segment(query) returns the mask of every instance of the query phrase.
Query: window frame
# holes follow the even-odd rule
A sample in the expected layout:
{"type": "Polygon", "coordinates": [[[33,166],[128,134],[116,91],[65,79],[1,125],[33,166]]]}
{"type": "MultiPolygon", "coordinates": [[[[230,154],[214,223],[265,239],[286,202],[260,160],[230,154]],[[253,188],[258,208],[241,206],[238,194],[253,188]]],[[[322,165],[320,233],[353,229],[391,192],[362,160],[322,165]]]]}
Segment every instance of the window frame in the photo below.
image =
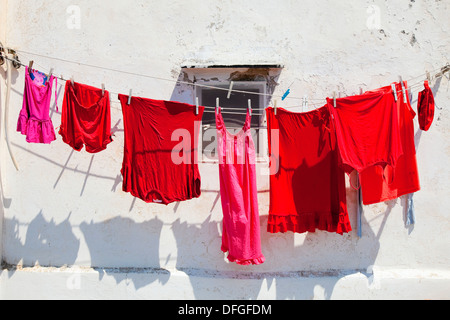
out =
{"type": "MultiPolygon", "coordinates": [[[[202,90],[219,90],[210,87],[217,87],[227,89],[230,87],[231,81],[233,81],[233,86],[232,90],[247,91],[250,89],[257,89],[261,91],[258,95],[259,101],[259,106],[258,110],[252,109],[253,112],[257,112],[259,115],[258,127],[252,127],[251,130],[257,130],[258,137],[258,141],[256,157],[256,162],[268,162],[269,160],[268,154],[266,116],[265,110],[269,103],[269,99],[267,94],[268,90],[268,85],[267,81],[256,80],[244,81],[235,81],[231,80],[223,81],[213,81],[203,80],[201,81],[196,81],[196,85],[193,94],[194,104],[197,97],[199,101],[199,105],[203,106],[202,95],[202,90]]],[[[203,140],[204,128],[203,121],[202,119],[198,148],[198,159],[203,163],[217,163],[218,159],[217,155],[213,158],[206,156],[203,151],[203,140]]],[[[216,129],[215,124],[206,129],[216,129]]],[[[205,108],[205,111],[214,111],[210,108],[205,108]]],[[[204,106],[207,107],[215,107],[215,104],[204,106]]],[[[238,108],[243,108],[248,106],[238,106],[238,108]]],[[[236,112],[247,112],[243,110],[239,110],[236,112]]],[[[213,141],[212,143],[217,143],[217,141],[213,141]]],[[[256,115],[252,114],[252,118],[256,115]]],[[[228,112],[231,109],[227,109],[228,112]]]]}

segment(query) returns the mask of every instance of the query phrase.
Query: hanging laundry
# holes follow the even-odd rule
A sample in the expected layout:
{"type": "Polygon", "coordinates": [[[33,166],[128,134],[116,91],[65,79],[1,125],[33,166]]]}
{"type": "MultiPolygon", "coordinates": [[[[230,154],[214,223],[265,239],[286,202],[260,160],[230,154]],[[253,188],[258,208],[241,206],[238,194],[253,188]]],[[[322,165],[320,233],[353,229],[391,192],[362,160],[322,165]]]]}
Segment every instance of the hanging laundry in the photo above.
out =
{"type": "Polygon", "coordinates": [[[250,111],[247,111],[245,123],[242,129],[235,136],[228,132],[219,106],[216,110],[217,145],[219,158],[220,191],[223,214],[223,229],[221,250],[228,253],[227,259],[240,265],[255,265],[264,263],[265,258],[261,250],[260,227],[257,192],[255,159],[256,159],[254,143],[251,134],[251,118],[250,111]]]}
{"type": "Polygon", "coordinates": [[[109,143],[113,141],[111,137],[111,126],[110,105],[109,92],[105,90],[103,95],[102,89],[97,88],[75,82],[66,81],[62,111],[61,124],[59,132],[64,142],[71,146],[74,150],[79,151],[85,146],[86,152],[93,153],[97,153],[105,149],[109,143]]]}
{"type": "Polygon", "coordinates": [[[267,230],[271,233],[275,233],[291,231],[296,233],[313,232],[320,230],[341,234],[350,232],[352,230],[349,219],[346,201],[345,176],[343,169],[339,166],[337,144],[334,130],[330,122],[330,113],[325,106],[318,109],[303,113],[290,112],[279,107],[275,116],[273,107],[266,110],[269,142],[269,153],[271,157],[271,166],[275,169],[270,174],[270,197],[269,216],[267,230]],[[274,135],[278,130],[278,138],[274,135]],[[272,164],[277,161],[277,165],[272,164]]]}
{"type": "MultiPolygon", "coordinates": [[[[363,203],[367,205],[394,199],[404,195],[416,192],[420,190],[419,176],[418,171],[414,135],[414,125],[413,120],[416,114],[411,107],[408,94],[404,103],[401,84],[396,82],[397,100],[396,107],[398,115],[400,138],[403,154],[399,157],[395,169],[389,166],[384,169],[379,166],[373,166],[368,168],[360,173],[360,179],[362,190],[363,203]]],[[[388,95],[392,95],[391,85],[375,90],[364,93],[369,95],[373,92],[380,92],[388,95]]],[[[408,83],[404,82],[405,90],[408,83]]]]}
{"type": "Polygon", "coordinates": [[[197,154],[198,136],[204,108],[199,106],[197,115],[195,114],[196,106],[183,103],[132,97],[129,105],[127,96],[119,94],[118,98],[121,102],[124,122],[124,133],[125,137],[123,162],[121,171],[123,178],[123,191],[128,192],[146,202],[160,203],[166,205],[173,202],[187,200],[200,197],[201,192],[201,179],[197,162],[197,154]]]}
{"type": "Polygon", "coordinates": [[[418,101],[417,108],[419,116],[419,121],[420,129],[424,131],[428,131],[434,119],[435,103],[433,93],[429,86],[427,79],[424,83],[424,90],[418,93],[418,101]]]}
{"type": "MultiPolygon", "coordinates": [[[[27,67],[25,67],[25,83],[22,108],[19,114],[17,126],[17,131],[26,136],[26,141],[30,143],[41,143],[48,144],[55,140],[56,140],[55,130],[49,115],[53,82],[56,78],[50,75],[50,79],[44,83],[44,78],[43,74],[35,70],[31,70],[27,67]]],[[[56,87],[55,89],[55,96],[56,94],[56,87]]]]}
{"type": "Polygon", "coordinates": [[[335,99],[336,107],[334,107],[334,100],[327,97],[327,105],[334,120],[333,122],[335,127],[341,164],[346,173],[350,174],[354,169],[359,173],[372,166],[378,165],[384,169],[386,166],[395,167],[399,158],[403,153],[399,125],[397,106],[392,92],[386,93],[381,90],[375,90],[362,95],[351,96],[335,99]]]}

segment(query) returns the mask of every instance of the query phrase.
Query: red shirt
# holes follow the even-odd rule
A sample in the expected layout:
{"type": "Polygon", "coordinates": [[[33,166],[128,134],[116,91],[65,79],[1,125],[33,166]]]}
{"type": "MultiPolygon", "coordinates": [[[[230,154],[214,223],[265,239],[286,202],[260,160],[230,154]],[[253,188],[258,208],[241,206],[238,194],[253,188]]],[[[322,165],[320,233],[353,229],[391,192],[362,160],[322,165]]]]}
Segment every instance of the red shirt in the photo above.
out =
{"type": "Polygon", "coordinates": [[[183,103],[132,97],[130,105],[127,104],[129,96],[119,95],[123,113],[125,138],[123,163],[121,172],[123,176],[123,191],[128,192],[146,202],[152,202],[166,204],[177,201],[181,201],[199,197],[201,193],[201,181],[197,161],[197,140],[204,108],[199,106],[199,114],[195,116],[195,106],[183,103]]]}

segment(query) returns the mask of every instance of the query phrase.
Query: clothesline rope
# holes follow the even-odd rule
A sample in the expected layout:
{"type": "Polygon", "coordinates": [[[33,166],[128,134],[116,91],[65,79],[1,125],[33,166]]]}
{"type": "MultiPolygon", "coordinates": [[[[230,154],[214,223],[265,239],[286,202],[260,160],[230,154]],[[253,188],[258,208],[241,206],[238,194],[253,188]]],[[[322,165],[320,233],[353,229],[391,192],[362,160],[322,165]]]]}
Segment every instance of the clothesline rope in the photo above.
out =
{"type": "MultiPolygon", "coordinates": [[[[202,84],[185,81],[179,80],[170,79],[159,77],[143,74],[110,68],[104,67],[78,62],[68,60],[29,52],[20,50],[16,50],[17,52],[24,53],[32,55],[39,56],[49,59],[62,61],[68,63],[81,65],[94,68],[126,74],[141,77],[149,78],[157,80],[172,82],[177,83],[206,88],[220,90],[225,91],[229,91],[237,93],[253,94],[254,95],[269,96],[282,98],[282,96],[276,96],[271,94],[251,92],[252,91],[237,90],[235,89],[229,90],[229,88],[225,88],[202,84]]],[[[285,98],[302,100],[303,98],[298,97],[289,96],[285,98]]],[[[63,79],[62,77],[58,77],[60,80],[67,81],[67,79],[63,79]]]]}
{"type": "MultiPolygon", "coordinates": [[[[59,58],[47,56],[20,50],[15,50],[18,52],[35,55],[47,58],[49,59],[58,60],[69,63],[82,65],[90,67],[122,73],[135,75],[138,76],[152,78],[152,79],[169,81],[179,83],[183,83],[188,85],[205,87],[219,90],[258,95],[277,97],[277,96],[269,94],[259,93],[247,91],[237,90],[229,90],[229,88],[225,88],[206,85],[177,80],[168,79],[135,73],[123,71],[115,69],[102,67],[89,64],[82,63],[59,58]]],[[[321,101],[325,99],[321,98],[308,98],[308,100],[313,101],[321,101]]],[[[413,80],[427,75],[426,73],[408,80],[406,81],[409,82],[413,80]]],[[[410,89],[417,85],[421,85],[423,80],[421,81],[409,86],[410,89]]],[[[26,65],[16,60],[8,58],[10,60],[18,63],[23,66],[27,66],[26,65]]],[[[428,72],[433,73],[442,69],[443,68],[437,68],[435,69],[428,72]]],[[[56,77],[64,82],[68,80],[61,77],[56,77]]],[[[302,99],[304,98],[292,97],[288,97],[285,98],[296,99],[302,99]]],[[[443,74],[438,77],[434,77],[437,79],[443,76],[443,74]]],[[[116,94],[115,92],[109,92],[116,94]]]]}
{"type": "MultiPolygon", "coordinates": [[[[15,50],[19,52],[36,56],[40,56],[49,59],[62,61],[68,63],[81,65],[104,70],[127,74],[159,80],[185,84],[195,86],[205,87],[208,88],[239,93],[243,93],[257,95],[277,97],[283,97],[270,94],[260,93],[240,90],[218,87],[196,83],[159,77],[143,74],[125,71],[116,69],[78,62],[45,55],[30,52],[22,50],[15,50]]],[[[427,75],[427,73],[425,73],[405,81],[409,82],[416,79],[421,78],[427,75]]],[[[442,67],[431,70],[427,72],[430,74],[441,70],[442,67]]],[[[304,98],[302,97],[298,97],[288,96],[285,98],[301,100],[304,98]]],[[[320,101],[324,98],[308,98],[308,100],[313,101],[320,101]]],[[[68,80],[61,77],[60,79],[64,81],[68,80]]]]}
{"type": "MultiPolygon", "coordinates": [[[[15,51],[26,54],[43,57],[52,60],[56,60],[74,64],[105,70],[147,78],[184,84],[192,86],[197,86],[219,90],[256,95],[276,97],[282,97],[276,95],[261,93],[225,88],[178,80],[164,78],[148,75],[125,71],[104,67],[78,62],[68,60],[20,50],[15,51]]],[[[316,107],[325,105],[325,98],[308,98],[307,106],[316,107]],[[309,101],[324,101],[322,102],[310,103],[309,101]]],[[[407,83],[412,80],[427,76],[427,75],[444,69],[446,67],[440,67],[419,76],[406,80],[407,83]]],[[[418,82],[408,86],[408,90],[415,89],[423,84],[424,79],[419,81],[418,82]]],[[[28,66],[17,60],[6,57],[5,58],[26,67],[28,66]]],[[[431,78],[431,80],[436,80],[444,76],[444,72],[431,78]]],[[[289,96],[284,98],[303,100],[304,98],[289,96]]],[[[281,107],[288,109],[297,108],[301,107],[301,105],[296,106],[291,106],[281,107]]],[[[54,76],[63,81],[71,81],[62,77],[54,76]]],[[[246,113],[227,112],[227,113],[245,115],[246,113]]],[[[232,110],[246,110],[246,108],[232,108],[232,110]]],[[[204,106],[205,109],[215,109],[215,107],[204,106]]],[[[110,91],[111,94],[121,94],[114,92],[110,91]]],[[[403,91],[398,89],[397,93],[401,93],[403,91]]],[[[253,113],[255,115],[261,116],[261,114],[253,113]]],[[[206,111],[203,111],[211,113],[215,111],[206,111]]],[[[45,68],[37,63],[36,64],[43,68],[45,68]]],[[[391,94],[390,92],[385,94],[391,94]]]]}
{"type": "MultiPolygon", "coordinates": [[[[308,106],[310,106],[314,108],[320,107],[324,105],[324,102],[319,102],[315,103],[308,103],[308,106]]],[[[222,113],[238,115],[246,115],[246,113],[242,112],[235,112],[223,111],[222,113]]],[[[297,106],[287,106],[281,107],[285,109],[291,109],[298,108],[301,106],[299,105],[297,106]]],[[[418,86],[422,85],[422,81],[412,85],[408,87],[408,90],[412,89],[414,86],[418,86]]],[[[27,66],[19,61],[9,58],[5,58],[11,61],[14,61],[25,67],[27,66]]],[[[65,82],[70,80],[55,76],[56,77],[61,80],[65,82]]],[[[215,109],[215,107],[204,106],[205,109],[215,109]]],[[[233,108],[233,110],[247,110],[244,108],[233,108]]],[[[205,110],[204,113],[213,113],[216,111],[213,111],[205,110]]],[[[259,116],[263,115],[258,113],[253,113],[253,115],[259,116]]],[[[436,71],[441,70],[441,68],[437,68],[439,69],[432,70],[431,72],[435,72],[436,71]]],[[[114,94],[118,95],[119,93],[114,92],[110,91],[111,94],[114,94]]],[[[323,99],[309,99],[312,100],[320,100],[322,101],[326,99],[321,98],[323,99]]],[[[110,101],[113,103],[121,103],[118,101],[110,101]]],[[[397,93],[401,93],[403,91],[398,89],[397,93]]],[[[65,86],[63,84],[57,84],[61,86],[65,86]]],[[[248,92],[254,94],[259,94],[252,92],[248,92]]],[[[40,65],[37,62],[36,65],[40,65]]],[[[390,93],[384,93],[387,94],[392,94],[390,93]]],[[[59,59],[65,61],[67,60],[59,59]]],[[[218,89],[222,89],[224,88],[220,88],[218,89]]],[[[50,58],[52,57],[47,57],[50,58]]],[[[74,63],[76,62],[71,62],[74,63]]],[[[102,67],[97,67],[100,68],[102,67]]],[[[443,76],[442,74],[441,77],[443,76]]],[[[415,77],[418,78],[420,77],[415,77]]]]}

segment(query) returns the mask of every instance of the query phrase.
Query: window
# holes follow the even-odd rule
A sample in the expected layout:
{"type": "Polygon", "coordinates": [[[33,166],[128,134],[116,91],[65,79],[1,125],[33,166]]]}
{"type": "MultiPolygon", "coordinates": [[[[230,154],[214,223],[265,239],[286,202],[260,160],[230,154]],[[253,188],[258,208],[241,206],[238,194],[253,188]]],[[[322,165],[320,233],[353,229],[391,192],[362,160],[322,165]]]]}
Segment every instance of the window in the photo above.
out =
{"type": "Polygon", "coordinates": [[[204,161],[217,159],[217,152],[215,116],[215,111],[212,107],[216,107],[216,99],[219,98],[219,104],[222,109],[222,113],[227,129],[230,133],[234,134],[241,130],[245,122],[248,104],[248,100],[251,100],[252,113],[251,130],[258,158],[264,157],[267,154],[264,139],[266,138],[265,121],[265,108],[267,107],[268,99],[266,95],[267,89],[267,81],[233,81],[233,90],[242,91],[246,92],[236,92],[232,91],[228,99],[228,91],[223,89],[228,89],[230,86],[230,82],[217,82],[210,81],[196,83],[207,85],[207,87],[200,86],[196,86],[196,95],[199,99],[200,105],[211,108],[206,108],[202,120],[201,142],[202,158],[204,161]]]}
{"type": "Polygon", "coordinates": [[[222,113],[227,129],[230,133],[237,133],[244,126],[249,99],[251,100],[252,116],[251,131],[257,155],[256,162],[268,162],[267,130],[265,115],[265,111],[278,84],[278,79],[284,67],[282,64],[275,63],[251,64],[223,64],[194,62],[182,65],[179,77],[180,82],[172,94],[172,100],[179,101],[184,101],[195,104],[196,96],[199,100],[199,104],[206,107],[202,120],[202,128],[199,139],[199,159],[204,162],[217,161],[217,150],[215,116],[216,99],[219,98],[219,103],[222,109],[222,113]],[[233,91],[228,99],[228,90],[233,80],[233,91]]]}

